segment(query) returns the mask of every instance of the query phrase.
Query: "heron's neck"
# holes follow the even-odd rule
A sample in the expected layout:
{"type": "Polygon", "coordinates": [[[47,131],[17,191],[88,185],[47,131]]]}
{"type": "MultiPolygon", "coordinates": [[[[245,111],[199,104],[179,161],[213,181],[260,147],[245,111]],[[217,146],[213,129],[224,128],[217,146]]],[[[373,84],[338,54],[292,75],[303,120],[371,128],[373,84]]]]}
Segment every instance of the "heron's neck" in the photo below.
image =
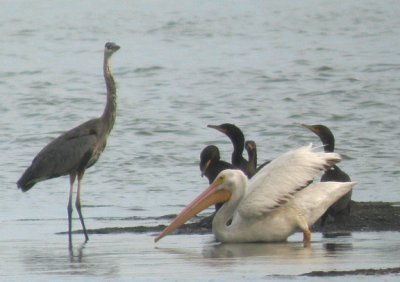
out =
{"type": "Polygon", "coordinates": [[[114,124],[116,116],[116,86],[110,68],[110,56],[109,56],[105,54],[104,58],[103,71],[105,81],[107,90],[107,100],[105,108],[102,117],[104,120],[108,131],[112,131],[111,130],[114,124]]]}

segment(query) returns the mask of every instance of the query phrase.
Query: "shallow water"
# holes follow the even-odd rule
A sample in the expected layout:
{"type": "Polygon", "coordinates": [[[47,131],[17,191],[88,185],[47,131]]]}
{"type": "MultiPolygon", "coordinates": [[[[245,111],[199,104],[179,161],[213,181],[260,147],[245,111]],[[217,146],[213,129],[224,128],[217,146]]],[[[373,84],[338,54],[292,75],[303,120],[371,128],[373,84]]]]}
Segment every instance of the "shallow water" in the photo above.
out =
{"type": "MultiPolygon", "coordinates": [[[[257,141],[260,161],[273,158],[286,150],[313,142],[320,145],[318,138],[300,126],[300,123],[320,123],[330,126],[336,137],[336,149],[345,159],[340,165],[358,184],[353,193],[353,200],[400,202],[398,181],[400,160],[396,150],[400,134],[398,125],[400,105],[399,18],[399,6],[396,1],[328,1],[255,1],[237,4],[226,1],[175,1],[171,2],[151,1],[67,1],[22,1],[3,1],[0,11],[1,49],[0,86],[1,92],[0,178],[2,182],[0,208],[2,229],[0,273],[9,280],[64,278],[72,276],[77,279],[117,277],[122,280],[137,277],[152,278],[151,274],[170,273],[176,265],[179,271],[166,278],[182,278],[209,272],[221,280],[227,272],[235,279],[263,278],[272,274],[295,274],[316,270],[348,269],[391,266],[399,257],[399,252],[388,252],[387,244],[396,239],[397,233],[356,234],[343,240],[354,248],[342,250],[335,257],[323,248],[329,241],[317,238],[309,257],[282,263],[282,257],[271,255],[269,250],[254,256],[247,256],[253,249],[246,245],[227,249],[232,257],[213,257],[214,249],[211,236],[183,236],[167,238],[157,246],[153,244],[152,234],[94,235],[82,250],[82,260],[69,258],[66,236],[55,234],[66,230],[67,177],[42,182],[27,193],[17,191],[15,182],[39,150],[59,133],[101,113],[104,105],[104,84],[101,72],[103,43],[113,40],[122,47],[114,57],[113,70],[118,86],[118,117],[100,162],[86,172],[83,185],[84,213],[88,229],[144,225],[150,226],[169,222],[159,217],[176,213],[206,186],[207,181],[199,176],[198,159],[201,149],[208,144],[218,144],[224,159],[229,160],[231,145],[225,136],[205,125],[233,122],[243,129],[246,138],[257,141]]],[[[296,249],[302,257],[307,251],[300,248],[295,235],[289,244],[266,246],[278,252],[296,249]]],[[[77,248],[82,238],[75,234],[77,248]]],[[[79,222],[75,221],[74,229],[80,229],[79,222]]]]}
{"type": "MultiPolygon", "coordinates": [[[[161,279],[172,280],[190,279],[197,280],[225,280],[229,279],[260,280],[316,280],[318,279],[299,275],[313,271],[344,270],[397,267],[400,249],[395,247],[399,245],[399,237],[392,232],[382,232],[378,233],[354,233],[350,236],[334,238],[322,238],[319,234],[315,234],[312,246],[304,249],[300,234],[293,236],[288,243],[262,244],[216,244],[211,235],[171,236],[165,239],[161,244],[155,245],[148,234],[143,235],[121,234],[111,236],[107,235],[95,235],[90,242],[76,246],[69,250],[66,243],[66,236],[50,236],[45,240],[38,238],[11,240],[6,244],[2,243],[2,259],[1,278],[8,281],[29,279],[31,281],[47,279],[56,280],[72,279],[85,281],[102,279],[133,280],[157,280],[161,279]]],[[[375,281],[376,277],[357,275],[345,279],[375,281]]],[[[386,275],[384,279],[395,281],[396,275],[386,275]]]]}

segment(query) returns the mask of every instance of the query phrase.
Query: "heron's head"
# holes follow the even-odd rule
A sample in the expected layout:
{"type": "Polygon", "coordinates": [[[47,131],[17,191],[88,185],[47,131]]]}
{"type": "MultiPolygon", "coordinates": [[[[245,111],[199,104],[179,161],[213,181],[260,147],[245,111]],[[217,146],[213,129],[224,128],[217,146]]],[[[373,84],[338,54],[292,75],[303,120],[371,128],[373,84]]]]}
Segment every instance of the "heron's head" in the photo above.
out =
{"type": "Polygon", "coordinates": [[[107,55],[112,55],[112,54],[120,49],[120,46],[119,46],[113,42],[107,42],[105,45],[105,53],[109,54],[107,55]]]}

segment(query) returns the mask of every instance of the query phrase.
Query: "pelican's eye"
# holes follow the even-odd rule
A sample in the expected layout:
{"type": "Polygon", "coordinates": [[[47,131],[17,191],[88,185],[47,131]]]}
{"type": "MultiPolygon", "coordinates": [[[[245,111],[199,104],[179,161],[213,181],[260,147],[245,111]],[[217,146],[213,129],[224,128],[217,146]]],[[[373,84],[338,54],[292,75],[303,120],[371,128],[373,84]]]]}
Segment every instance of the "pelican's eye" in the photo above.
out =
{"type": "Polygon", "coordinates": [[[226,176],[223,175],[219,176],[217,180],[218,182],[218,184],[222,184],[224,182],[225,178],[225,177],[226,176]]]}

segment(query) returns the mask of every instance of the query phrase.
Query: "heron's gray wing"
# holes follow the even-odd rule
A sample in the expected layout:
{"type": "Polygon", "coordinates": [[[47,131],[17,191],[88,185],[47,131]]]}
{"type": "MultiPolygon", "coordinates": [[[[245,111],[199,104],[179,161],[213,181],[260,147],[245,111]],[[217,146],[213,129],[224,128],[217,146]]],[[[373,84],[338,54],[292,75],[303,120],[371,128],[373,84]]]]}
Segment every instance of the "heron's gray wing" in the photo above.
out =
{"type": "Polygon", "coordinates": [[[67,174],[71,171],[79,168],[82,164],[83,159],[88,157],[87,155],[92,152],[97,140],[96,135],[87,135],[79,136],[75,138],[67,139],[54,143],[51,143],[42,150],[35,158],[32,163],[31,168],[35,178],[51,178],[67,174]]]}

